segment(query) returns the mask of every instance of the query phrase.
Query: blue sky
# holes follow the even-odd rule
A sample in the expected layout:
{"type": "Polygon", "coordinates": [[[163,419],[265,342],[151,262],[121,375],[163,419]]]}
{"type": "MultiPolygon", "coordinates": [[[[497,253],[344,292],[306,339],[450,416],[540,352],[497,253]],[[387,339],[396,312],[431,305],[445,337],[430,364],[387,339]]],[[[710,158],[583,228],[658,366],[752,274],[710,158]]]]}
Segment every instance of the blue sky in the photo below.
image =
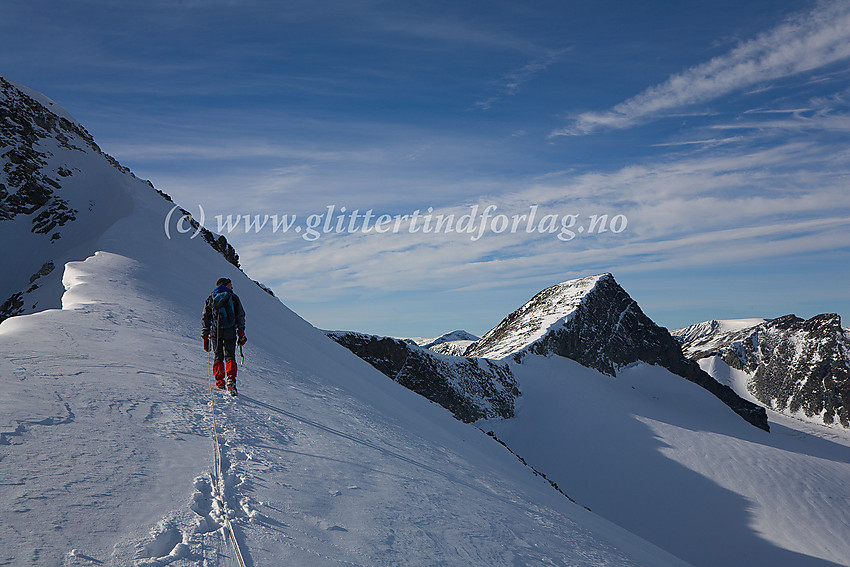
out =
{"type": "Polygon", "coordinates": [[[345,229],[309,241],[302,233],[240,228],[227,233],[249,275],[269,285],[286,304],[317,326],[403,336],[434,336],[458,327],[482,334],[546,285],[609,270],[655,321],[671,328],[709,319],[837,312],[850,318],[850,5],[846,2],[645,2],[398,2],[104,1],[4,2],[0,31],[0,73],[52,97],[86,126],[104,150],[198,215],[215,231],[217,215],[297,215],[297,222],[346,206],[345,229]],[[489,208],[491,217],[520,218],[518,230],[503,230],[489,218],[482,235],[431,230],[402,219],[398,231],[364,233],[349,214],[461,216],[489,208]],[[575,238],[565,241],[539,223],[545,217],[574,220],[575,238]],[[616,230],[582,232],[593,217],[619,220],[616,230]],[[529,233],[521,216],[537,215],[529,233]]]}

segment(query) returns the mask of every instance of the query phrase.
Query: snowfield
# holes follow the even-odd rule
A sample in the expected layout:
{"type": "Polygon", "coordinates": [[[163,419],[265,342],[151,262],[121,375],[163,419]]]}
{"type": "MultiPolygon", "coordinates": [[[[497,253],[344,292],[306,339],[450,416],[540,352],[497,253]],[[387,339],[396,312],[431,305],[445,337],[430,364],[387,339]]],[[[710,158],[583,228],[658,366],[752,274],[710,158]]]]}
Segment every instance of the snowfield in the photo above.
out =
{"type": "Polygon", "coordinates": [[[480,423],[583,505],[692,564],[708,567],[765,565],[794,567],[850,565],[850,434],[840,427],[826,428],[796,421],[770,411],[770,434],[741,421],[711,394],[662,368],[641,363],[623,370],[615,379],[566,359],[534,355],[510,366],[524,395],[518,399],[516,418],[480,423]]]}
{"type": "Polygon", "coordinates": [[[762,318],[749,318],[746,319],[712,320],[699,323],[680,329],[675,329],[670,331],[672,335],[678,337],[685,342],[692,342],[705,337],[745,330],[759,325],[769,320],[762,318]]]}

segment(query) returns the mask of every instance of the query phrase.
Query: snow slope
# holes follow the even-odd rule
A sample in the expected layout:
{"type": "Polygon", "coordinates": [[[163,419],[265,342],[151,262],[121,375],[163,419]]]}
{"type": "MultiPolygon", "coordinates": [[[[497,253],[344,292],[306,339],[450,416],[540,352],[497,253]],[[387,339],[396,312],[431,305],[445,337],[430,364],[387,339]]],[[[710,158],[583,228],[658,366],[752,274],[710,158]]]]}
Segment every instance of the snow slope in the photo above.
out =
{"type": "Polygon", "coordinates": [[[6,270],[0,282],[0,302],[21,291],[21,308],[12,310],[13,315],[60,306],[62,265],[69,260],[82,259],[93,253],[96,240],[112,224],[131,210],[133,201],[128,197],[129,185],[139,181],[111,163],[95,144],[91,136],[62,109],[50,104],[49,99],[31,91],[23,92],[0,75],[0,241],[6,243],[2,252],[6,270]],[[46,264],[55,268],[40,275],[46,264]],[[54,109],[60,112],[66,123],[53,113],[54,109]],[[58,226],[49,227],[51,218],[58,226]]]}
{"type": "Polygon", "coordinates": [[[521,392],[514,419],[479,422],[582,505],[695,565],[708,567],[765,565],[802,567],[850,564],[850,436],[846,431],[801,424],[770,411],[771,433],[761,431],[736,418],[710,394],[695,385],[670,375],[665,369],[641,363],[623,370],[615,379],[566,359],[533,355],[511,366],[521,392]]]}
{"type": "Polygon", "coordinates": [[[726,363],[718,355],[699,359],[698,363],[702,369],[708,373],[720,383],[729,386],[741,397],[755,403],[760,403],[752,394],[749,390],[748,386],[751,378],[749,374],[744,371],[732,368],[726,363]]]}
{"type": "MultiPolygon", "coordinates": [[[[503,448],[474,427],[456,422],[448,412],[394,383],[298,317],[190,233],[165,236],[162,223],[171,207],[143,182],[124,174],[119,184],[104,178],[100,191],[114,196],[113,222],[92,227],[76,251],[94,250],[56,267],[62,277],[61,308],[6,319],[0,326],[2,388],[0,399],[0,565],[153,565],[204,566],[236,564],[221,527],[224,514],[232,521],[247,565],[590,565],[671,566],[685,563],[564,498],[503,448]],[[233,399],[214,392],[224,471],[224,501],[216,500],[213,479],[212,407],[208,379],[208,358],[199,345],[200,310],[205,296],[219,276],[231,277],[248,314],[246,362],[239,375],[241,397],[233,399]]],[[[99,219],[109,218],[104,204],[99,219]]]]}

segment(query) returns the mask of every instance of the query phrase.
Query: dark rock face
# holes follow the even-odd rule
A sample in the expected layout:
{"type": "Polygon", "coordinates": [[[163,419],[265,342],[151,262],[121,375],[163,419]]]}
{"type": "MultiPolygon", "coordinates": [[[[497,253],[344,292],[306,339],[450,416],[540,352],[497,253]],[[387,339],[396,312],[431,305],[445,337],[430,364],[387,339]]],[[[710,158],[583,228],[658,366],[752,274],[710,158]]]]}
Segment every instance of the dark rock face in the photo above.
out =
{"type": "MultiPolygon", "coordinates": [[[[518,363],[529,354],[564,356],[614,377],[619,369],[637,361],[661,366],[699,385],[712,393],[747,421],[763,430],[769,430],[766,413],[764,409],[740,397],[730,387],[720,384],[693,362],[684,356],[679,344],[666,329],[660,327],[644,314],[638,305],[619,285],[610,274],[604,274],[593,281],[577,280],[585,291],[579,300],[568,302],[573,310],[563,322],[551,326],[539,337],[511,355],[518,363]]],[[[536,310],[545,311],[552,300],[559,301],[566,282],[543,291],[506,319],[481,340],[489,339],[491,344],[483,346],[498,351],[499,347],[494,338],[510,341],[515,334],[511,329],[521,321],[529,321],[528,314],[536,310]]],[[[475,343],[468,348],[464,355],[470,356],[484,351],[481,344],[475,343]]]]}
{"type": "Polygon", "coordinates": [[[802,412],[808,417],[820,417],[827,425],[838,421],[845,427],[850,427],[850,331],[842,329],[840,317],[836,314],[822,314],[807,320],[788,315],[739,331],[699,337],[683,344],[690,357],[695,360],[711,356],[719,356],[732,367],[748,372],[752,377],[748,387],[756,399],[775,410],[794,414],[802,412]]]}
{"type": "Polygon", "coordinates": [[[75,219],[78,212],[69,205],[68,201],[60,196],[61,178],[73,175],[73,171],[60,166],[54,172],[47,167],[50,155],[39,148],[39,141],[46,138],[54,138],[62,147],[82,151],[91,150],[101,153],[88,132],[66,119],[59,117],[0,77],[0,147],[7,148],[0,156],[4,181],[0,185],[0,220],[10,220],[19,215],[35,215],[31,220],[31,232],[48,235],[54,240],[59,238],[59,233],[54,230],[75,219]],[[87,148],[72,146],[71,141],[83,140],[87,148]]]}
{"type": "Polygon", "coordinates": [[[51,262],[45,262],[40,269],[29,278],[29,287],[25,290],[15,293],[4,301],[0,306],[0,322],[10,317],[19,315],[25,312],[25,303],[24,299],[25,295],[34,291],[40,287],[38,281],[43,277],[47,276],[53,272],[56,266],[51,262]]]}
{"type": "Polygon", "coordinates": [[[514,416],[514,401],[520,394],[513,376],[507,366],[489,360],[446,356],[435,353],[403,340],[351,332],[328,332],[328,336],[370,364],[391,379],[451,411],[456,418],[467,423],[481,419],[498,417],[507,418],[514,416]]]}

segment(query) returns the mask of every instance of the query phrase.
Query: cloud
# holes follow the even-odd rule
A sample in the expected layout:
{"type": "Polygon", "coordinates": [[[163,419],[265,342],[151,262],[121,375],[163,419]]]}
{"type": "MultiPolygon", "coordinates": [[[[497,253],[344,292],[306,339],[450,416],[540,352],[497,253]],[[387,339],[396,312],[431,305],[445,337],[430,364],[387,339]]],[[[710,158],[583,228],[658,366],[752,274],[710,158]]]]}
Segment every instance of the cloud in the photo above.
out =
{"type": "MultiPolygon", "coordinates": [[[[597,271],[638,272],[654,269],[669,269],[745,267],[748,262],[806,254],[830,253],[850,241],[850,205],[846,200],[847,143],[828,150],[819,144],[789,143],[782,146],[742,154],[736,151],[664,159],[611,172],[568,176],[565,181],[534,180],[524,188],[477,199],[481,211],[488,203],[499,206],[495,214],[528,214],[531,204],[539,204],[538,219],[547,214],[580,214],[586,227],[589,215],[626,215],[629,227],[622,232],[579,236],[566,243],[553,234],[524,231],[488,232],[475,241],[468,234],[409,232],[405,223],[397,234],[331,234],[307,244],[297,236],[241,234],[228,235],[239,251],[247,270],[289,299],[302,302],[339,298],[366,290],[370,293],[445,291],[513,287],[524,281],[531,287],[597,271]]],[[[433,215],[469,213],[469,205],[435,207],[433,215]]]]}
{"type": "Polygon", "coordinates": [[[741,136],[733,136],[734,137],[704,139],[700,140],[690,140],[671,142],[653,144],[652,147],[671,147],[695,145],[704,146],[715,146],[715,145],[739,142],[745,139],[741,136]]]}
{"type": "Polygon", "coordinates": [[[850,58],[850,5],[846,1],[819,5],[813,12],[789,18],[785,23],[740,45],[728,53],[686,70],[603,112],[586,112],[578,115],[569,127],[552,132],[552,136],[588,134],[599,130],[626,128],[669,114],[676,109],[712,100],[724,95],[770,81],[817,69],[850,58]]]}
{"type": "Polygon", "coordinates": [[[110,144],[109,152],[134,160],[157,160],[170,161],[191,159],[196,160],[239,160],[247,158],[271,158],[303,162],[322,163],[345,161],[373,162],[380,159],[379,152],[375,150],[349,149],[313,149],[300,146],[251,140],[215,140],[209,143],[202,143],[198,140],[193,140],[187,143],[162,143],[122,142],[110,144]]]}
{"type": "Polygon", "coordinates": [[[488,110],[497,102],[506,96],[515,96],[521,86],[545,70],[563,56],[570,49],[562,49],[549,52],[544,56],[534,60],[522,67],[505,75],[496,82],[498,94],[492,96],[484,100],[475,102],[475,106],[484,110],[488,110]]]}
{"type": "Polygon", "coordinates": [[[420,13],[415,18],[405,11],[395,12],[385,10],[378,13],[371,13],[366,24],[379,33],[396,34],[404,38],[427,40],[420,44],[423,49],[446,48],[453,48],[458,45],[477,47],[489,51],[493,50],[538,55],[547,51],[536,42],[520,35],[510,33],[502,29],[480,25],[452,16],[441,7],[436,15],[428,16],[420,13]]]}
{"type": "Polygon", "coordinates": [[[775,120],[754,120],[712,125],[708,128],[718,130],[757,130],[765,132],[770,131],[802,131],[815,130],[823,132],[845,132],[850,131],[850,115],[844,114],[816,116],[811,118],[796,115],[788,118],[775,120]]]}

